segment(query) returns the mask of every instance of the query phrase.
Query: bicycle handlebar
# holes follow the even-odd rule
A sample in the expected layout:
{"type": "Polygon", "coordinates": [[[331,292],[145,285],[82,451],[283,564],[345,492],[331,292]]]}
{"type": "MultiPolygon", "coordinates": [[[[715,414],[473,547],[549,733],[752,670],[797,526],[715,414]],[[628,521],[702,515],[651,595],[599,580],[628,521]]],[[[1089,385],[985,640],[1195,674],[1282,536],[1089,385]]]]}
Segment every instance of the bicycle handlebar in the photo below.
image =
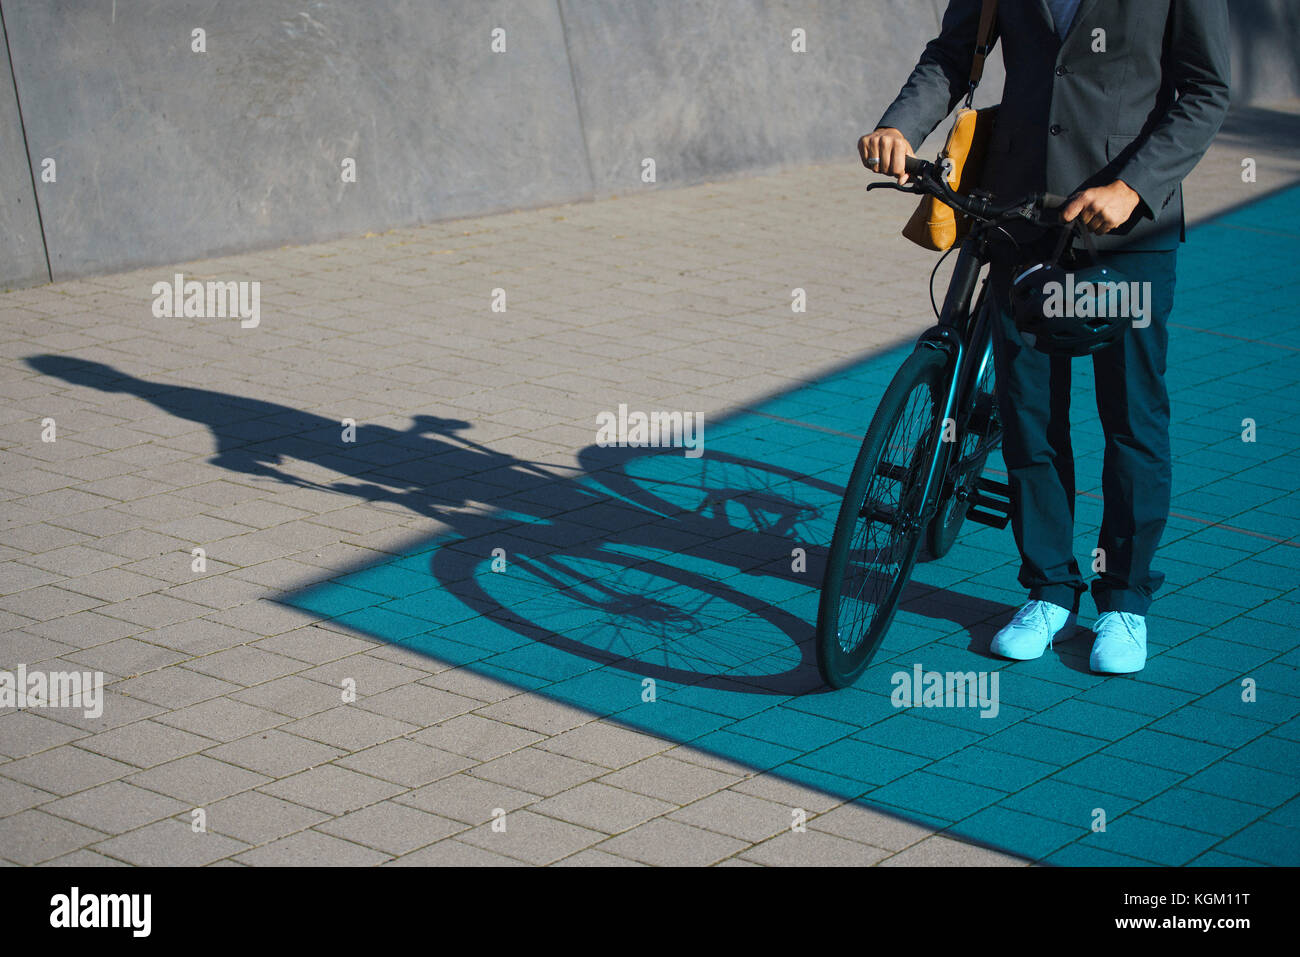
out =
{"type": "MultiPolygon", "coordinates": [[[[1014,213],[1041,224],[1046,224],[1042,212],[1057,211],[1068,203],[1069,197],[1045,192],[1031,195],[1017,202],[994,205],[989,197],[977,195],[959,195],[952,190],[940,166],[914,156],[907,156],[904,162],[905,171],[918,187],[917,191],[931,194],[953,208],[977,219],[986,221],[1001,218],[1014,213]]],[[[1049,225],[1058,225],[1057,220],[1052,220],[1049,225]]]]}

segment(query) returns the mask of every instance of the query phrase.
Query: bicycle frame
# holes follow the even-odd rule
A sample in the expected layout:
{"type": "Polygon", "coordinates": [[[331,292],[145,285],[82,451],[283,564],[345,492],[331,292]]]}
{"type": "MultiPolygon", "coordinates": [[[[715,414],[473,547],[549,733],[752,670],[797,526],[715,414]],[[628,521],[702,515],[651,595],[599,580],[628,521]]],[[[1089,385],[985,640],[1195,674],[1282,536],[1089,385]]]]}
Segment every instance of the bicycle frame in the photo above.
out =
{"type": "MultiPolygon", "coordinates": [[[[953,410],[960,405],[967,392],[978,380],[988,356],[986,352],[977,367],[965,362],[972,340],[972,319],[978,323],[978,313],[984,302],[986,290],[982,288],[977,298],[975,292],[981,270],[986,263],[987,243],[978,227],[962,243],[937,324],[921,334],[917,344],[949,352],[951,374],[942,414],[939,418],[939,434],[931,439],[928,457],[929,461],[922,493],[919,523],[922,528],[933,519],[938,507],[937,496],[933,494],[936,473],[942,456],[933,454],[942,438],[943,425],[951,419],[953,410]]],[[[958,467],[959,461],[945,467],[958,467]]]]}

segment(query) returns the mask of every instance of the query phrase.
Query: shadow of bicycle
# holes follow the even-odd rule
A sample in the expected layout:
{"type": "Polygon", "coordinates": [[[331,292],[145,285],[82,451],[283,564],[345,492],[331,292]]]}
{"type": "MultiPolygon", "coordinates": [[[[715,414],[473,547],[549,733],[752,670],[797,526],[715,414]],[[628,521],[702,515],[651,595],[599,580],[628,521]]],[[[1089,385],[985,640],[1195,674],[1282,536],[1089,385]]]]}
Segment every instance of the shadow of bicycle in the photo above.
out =
{"type": "MultiPolygon", "coordinates": [[[[494,450],[468,438],[469,422],[430,415],[415,416],[405,430],[358,424],[354,442],[342,442],[339,422],[280,404],[201,388],[145,381],[98,362],[56,355],[28,357],[29,367],[72,384],[138,397],[170,415],[206,426],[216,446],[210,464],[237,474],[393,506],[436,520],[451,530],[414,556],[368,569],[341,570],[331,581],[348,581],[383,612],[416,622],[391,639],[437,656],[436,643],[421,640],[456,624],[466,634],[489,635],[481,650],[528,660],[523,669],[537,675],[557,665],[536,659],[539,645],[641,677],[716,690],[791,696],[825,690],[817,672],[812,637],[825,550],[842,493],[842,471],[799,461],[760,461],[717,448],[691,459],[679,450],[590,446],[580,451],[576,471],[541,465],[494,450]],[[324,472],[338,476],[321,481],[308,476],[324,472]]],[[[965,625],[1002,612],[1002,606],[946,592],[942,601],[917,600],[937,590],[913,584],[903,603],[965,625]]],[[[332,608],[298,595],[290,603],[329,615],[332,608]]]]}

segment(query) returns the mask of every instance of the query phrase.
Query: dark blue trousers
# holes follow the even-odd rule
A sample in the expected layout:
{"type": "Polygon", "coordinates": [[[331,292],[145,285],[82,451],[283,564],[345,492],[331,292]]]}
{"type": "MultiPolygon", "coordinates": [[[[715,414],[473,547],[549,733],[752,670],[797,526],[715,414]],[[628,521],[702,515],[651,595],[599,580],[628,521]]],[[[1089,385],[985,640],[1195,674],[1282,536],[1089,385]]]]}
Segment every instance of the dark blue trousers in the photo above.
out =
{"type": "Polygon", "coordinates": [[[1176,251],[1111,252],[1100,257],[1127,279],[1150,283],[1149,326],[1129,328],[1121,341],[1085,359],[1052,358],[1025,345],[1011,320],[1008,295],[1012,266],[995,263],[990,279],[997,392],[1004,429],[1003,452],[1010,478],[1013,532],[1022,560],[1019,579],[1030,595],[1077,611],[1081,594],[1088,590],[1073,552],[1073,521],[1076,490],[1069,422],[1071,362],[1093,361],[1097,406],[1105,439],[1102,481],[1104,508],[1098,541],[1105,567],[1090,586],[1098,611],[1126,611],[1144,615],[1164,576],[1151,566],[1168,518],[1171,491],[1170,412],[1165,380],[1168,322],[1173,303],[1176,251]]]}

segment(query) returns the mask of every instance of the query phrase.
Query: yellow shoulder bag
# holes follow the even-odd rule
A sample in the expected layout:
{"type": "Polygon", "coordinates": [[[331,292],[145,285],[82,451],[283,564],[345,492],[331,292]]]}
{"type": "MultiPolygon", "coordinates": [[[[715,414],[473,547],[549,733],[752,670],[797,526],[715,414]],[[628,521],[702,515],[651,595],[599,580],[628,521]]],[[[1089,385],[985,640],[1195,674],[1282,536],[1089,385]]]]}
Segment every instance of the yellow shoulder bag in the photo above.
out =
{"type": "MultiPolygon", "coordinates": [[[[979,184],[989,141],[996,118],[997,106],[977,110],[972,107],[973,94],[981,79],[985,60],[991,49],[996,19],[997,0],[984,0],[977,35],[977,44],[972,64],[969,88],[964,106],[958,111],[944,147],[938,158],[938,166],[949,170],[948,182],[955,192],[964,195],[979,184]]],[[[927,194],[901,232],[903,236],[926,249],[945,252],[968,233],[970,224],[967,217],[958,215],[951,207],[927,194]]]]}

